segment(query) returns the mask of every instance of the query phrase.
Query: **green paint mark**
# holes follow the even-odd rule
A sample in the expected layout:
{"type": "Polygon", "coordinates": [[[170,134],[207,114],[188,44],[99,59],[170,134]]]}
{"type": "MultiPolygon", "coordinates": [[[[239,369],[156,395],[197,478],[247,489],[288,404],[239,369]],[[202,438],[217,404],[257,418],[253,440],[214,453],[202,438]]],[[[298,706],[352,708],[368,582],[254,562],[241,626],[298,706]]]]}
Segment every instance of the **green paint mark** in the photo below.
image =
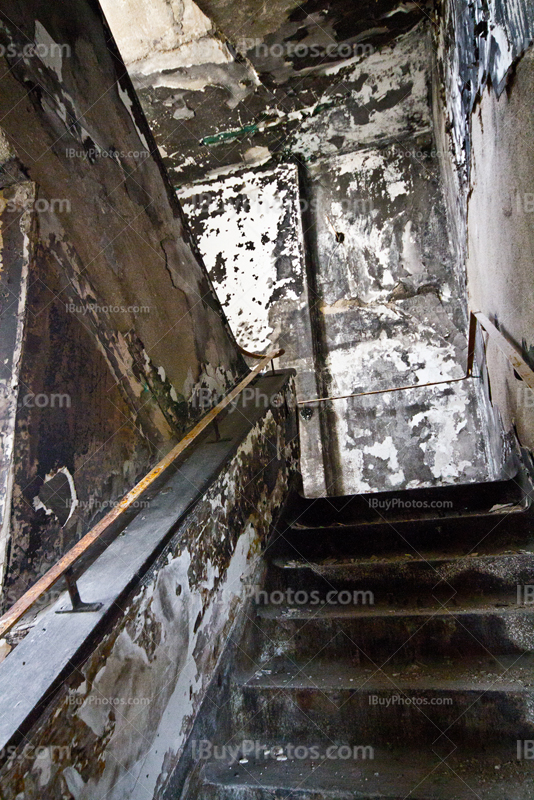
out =
{"type": "Polygon", "coordinates": [[[257,133],[258,131],[258,124],[251,124],[240,129],[222,132],[213,136],[209,136],[205,137],[201,140],[201,144],[206,145],[216,145],[226,141],[232,140],[241,136],[257,133]]]}

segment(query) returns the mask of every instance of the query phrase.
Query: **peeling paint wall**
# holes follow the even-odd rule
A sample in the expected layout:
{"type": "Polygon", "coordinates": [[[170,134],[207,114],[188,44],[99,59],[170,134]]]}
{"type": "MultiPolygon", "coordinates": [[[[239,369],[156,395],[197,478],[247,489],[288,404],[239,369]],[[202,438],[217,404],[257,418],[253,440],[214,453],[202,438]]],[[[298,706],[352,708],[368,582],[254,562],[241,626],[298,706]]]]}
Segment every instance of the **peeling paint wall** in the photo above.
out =
{"type": "Polygon", "coordinates": [[[0,90],[5,161],[0,168],[0,184],[7,193],[23,181],[35,185],[35,195],[24,202],[24,212],[33,214],[31,276],[19,376],[28,389],[18,394],[29,397],[18,410],[13,448],[17,458],[11,529],[2,531],[4,544],[9,544],[9,573],[4,586],[4,605],[9,605],[82,534],[104,508],[100,502],[115,502],[204,412],[198,401],[199,388],[210,387],[210,403],[224,396],[246,369],[191,237],[130,81],[99,8],[83,0],[58,11],[57,5],[14,0],[3,7],[0,20],[3,72],[0,90]],[[66,486],[61,513],[47,505],[40,493],[60,483],[59,470],[72,475],[80,504],[67,521],[71,493],[66,486]]]}
{"type": "MultiPolygon", "coordinates": [[[[282,331],[292,329],[308,362],[295,362],[300,399],[335,396],[459,378],[465,374],[467,359],[465,278],[451,243],[442,190],[436,141],[433,137],[430,97],[432,62],[429,29],[423,23],[354,63],[323,67],[323,73],[332,80],[343,79],[320,98],[310,113],[293,114],[296,129],[286,140],[286,155],[300,162],[300,178],[293,171],[294,189],[289,197],[286,187],[293,168],[263,166],[207,183],[197,182],[178,190],[216,287],[237,335],[249,347],[265,347],[269,336],[248,337],[252,331],[269,331],[283,347],[282,331]],[[291,234],[279,223],[290,200],[301,209],[305,259],[294,258],[287,266],[298,280],[305,275],[310,334],[301,338],[302,323],[288,316],[288,308],[302,315],[301,293],[292,294],[292,274],[277,268],[267,230],[277,230],[277,251],[292,248],[291,234]],[[310,381],[304,390],[303,371],[311,358],[316,372],[316,394],[310,381]]],[[[304,406],[301,410],[302,464],[305,491],[308,495],[353,493],[484,480],[495,475],[496,466],[482,436],[485,420],[479,408],[480,392],[474,381],[460,384],[304,406]]],[[[287,132],[287,120],[280,116],[279,125],[287,132]]]]}
{"type": "Polygon", "coordinates": [[[46,798],[50,800],[92,800],[103,795],[112,800],[145,800],[162,796],[167,780],[177,763],[201,703],[246,600],[246,582],[253,583],[259,569],[261,548],[284,500],[297,465],[298,444],[294,409],[290,411],[295,387],[288,382],[283,404],[268,410],[239,447],[234,457],[183,523],[157,561],[121,609],[114,624],[82,665],[67,679],[39,722],[0,772],[0,790],[5,800],[46,798]]]}
{"type": "MultiPolygon", "coordinates": [[[[388,92],[400,61],[405,64],[405,47],[411,47],[412,74],[421,76],[420,36],[410,33],[414,27],[428,19],[426,5],[389,0],[363,3],[356,10],[337,0],[314,0],[298,7],[288,1],[265,4],[199,3],[213,28],[199,26],[192,2],[175,7],[161,1],[153,4],[153,49],[146,55],[148,20],[144,20],[138,0],[124,2],[104,4],[108,20],[122,52],[165,163],[174,179],[180,182],[196,181],[233,165],[246,166],[259,148],[275,159],[282,159],[292,152],[313,158],[319,144],[313,117],[329,107],[333,142],[322,141],[322,147],[337,152],[336,138],[361,139],[382,117],[394,123],[399,97],[388,92]],[[384,53],[392,75],[384,74],[384,53]],[[136,40],[140,54],[137,58],[132,45],[136,40]],[[403,35],[408,34],[410,44],[403,44],[403,35]],[[163,34],[163,19],[168,27],[163,34]]],[[[425,104],[412,107],[412,131],[429,111],[425,104]]],[[[409,76],[396,87],[410,106],[413,87],[409,76]]]]}
{"type": "MultiPolygon", "coordinates": [[[[322,371],[325,396],[337,396],[461,378],[466,373],[467,339],[462,287],[457,284],[432,137],[428,134],[379,149],[364,150],[318,162],[310,168],[311,194],[315,197],[313,249],[317,265],[323,347],[322,371]]],[[[474,381],[456,384],[335,401],[328,410],[329,428],[328,450],[334,493],[341,494],[487,480],[493,475],[484,444],[474,381]]]]}
{"type": "MultiPolygon", "coordinates": [[[[246,350],[259,353],[282,347],[286,353],[275,362],[281,367],[297,369],[297,396],[302,400],[317,396],[310,314],[310,293],[307,281],[297,168],[293,165],[282,165],[276,168],[242,172],[226,179],[193,184],[178,193],[217,292],[238,341],[246,350]]],[[[301,468],[306,494],[319,496],[325,494],[325,488],[318,421],[316,416],[311,420],[300,418],[301,468]]]]}

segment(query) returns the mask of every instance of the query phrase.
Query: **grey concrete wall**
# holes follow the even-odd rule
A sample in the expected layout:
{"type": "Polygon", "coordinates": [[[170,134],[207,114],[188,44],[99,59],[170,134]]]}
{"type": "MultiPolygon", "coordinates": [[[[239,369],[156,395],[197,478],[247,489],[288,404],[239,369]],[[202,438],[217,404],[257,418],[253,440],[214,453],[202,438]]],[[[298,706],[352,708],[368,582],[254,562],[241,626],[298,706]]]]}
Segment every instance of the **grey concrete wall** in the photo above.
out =
{"type": "MultiPolygon", "coordinates": [[[[533,61],[531,44],[534,39],[534,9],[524,0],[492,4],[488,8],[450,0],[444,5],[440,28],[435,40],[437,52],[435,90],[436,128],[454,244],[466,268],[470,308],[482,311],[493,320],[530,364],[533,343],[532,270],[533,235],[532,222],[533,162],[531,148],[533,129],[530,110],[533,81],[533,61]]],[[[490,342],[480,364],[486,387],[486,402],[489,408],[489,446],[501,463],[505,461],[517,437],[525,447],[533,448],[533,398],[495,346],[490,342]]]]}
{"type": "MultiPolygon", "coordinates": [[[[286,495],[298,464],[298,443],[294,405],[294,383],[289,379],[282,388],[282,401],[264,412],[212,484],[180,526],[156,562],[126,598],[116,605],[114,619],[90,647],[90,651],[65,679],[43,713],[19,743],[1,754],[5,762],[0,770],[0,793],[5,800],[65,800],[91,800],[95,798],[149,800],[162,796],[167,781],[177,763],[211,679],[216,677],[219,660],[236,626],[240,625],[247,597],[247,584],[254,585],[261,569],[261,551],[286,495]]],[[[155,513],[155,531],[166,522],[155,513]]],[[[32,671],[44,665],[31,664],[32,671]]]]}

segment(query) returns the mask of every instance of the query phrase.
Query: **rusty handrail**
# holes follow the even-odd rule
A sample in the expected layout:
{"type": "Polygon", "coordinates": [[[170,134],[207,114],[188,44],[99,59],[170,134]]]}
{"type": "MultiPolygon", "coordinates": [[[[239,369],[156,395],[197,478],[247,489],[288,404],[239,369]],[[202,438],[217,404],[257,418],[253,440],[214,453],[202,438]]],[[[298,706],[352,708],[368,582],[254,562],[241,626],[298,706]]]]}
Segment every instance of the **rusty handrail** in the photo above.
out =
{"type": "Polygon", "coordinates": [[[192,443],[240,393],[272,360],[282,354],[283,350],[277,350],[263,356],[260,362],[227,396],[205,415],[202,419],[161,461],[107,514],[24,594],[0,619],[0,637],[4,636],[30,609],[44,592],[48,591],[59,579],[66,576],[68,589],[74,607],[79,603],[79,610],[97,610],[98,606],[83,604],[79,597],[75,581],[68,573],[75,563],[139,497],[192,443]]]}
{"type": "Polygon", "coordinates": [[[466,372],[464,376],[454,379],[449,379],[421,384],[416,384],[400,387],[362,392],[336,396],[297,401],[297,405],[305,405],[329,401],[388,393],[433,386],[456,383],[469,379],[472,375],[474,361],[476,341],[476,325],[477,321],[475,313],[471,312],[470,316],[468,346],[468,354],[466,372]]]}
{"type": "MultiPolygon", "coordinates": [[[[251,358],[258,359],[262,359],[266,357],[264,354],[260,354],[248,351],[239,345],[237,345],[238,349],[241,354],[251,358]]],[[[277,357],[281,356],[285,354],[285,349],[281,349],[277,351],[276,356],[272,357],[277,357]]]]}

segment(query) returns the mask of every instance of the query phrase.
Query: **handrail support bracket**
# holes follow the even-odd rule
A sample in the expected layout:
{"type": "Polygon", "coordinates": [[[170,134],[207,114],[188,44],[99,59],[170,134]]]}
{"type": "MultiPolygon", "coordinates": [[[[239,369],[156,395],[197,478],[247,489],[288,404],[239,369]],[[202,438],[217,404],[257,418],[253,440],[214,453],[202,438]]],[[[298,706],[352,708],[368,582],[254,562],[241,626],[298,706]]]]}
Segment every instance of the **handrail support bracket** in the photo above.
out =
{"type": "Polygon", "coordinates": [[[62,609],[55,612],[59,614],[66,613],[96,612],[100,610],[103,604],[99,602],[89,603],[82,601],[77,584],[77,582],[73,575],[67,572],[64,577],[66,582],[67,588],[72,604],[72,608],[62,609]]]}

